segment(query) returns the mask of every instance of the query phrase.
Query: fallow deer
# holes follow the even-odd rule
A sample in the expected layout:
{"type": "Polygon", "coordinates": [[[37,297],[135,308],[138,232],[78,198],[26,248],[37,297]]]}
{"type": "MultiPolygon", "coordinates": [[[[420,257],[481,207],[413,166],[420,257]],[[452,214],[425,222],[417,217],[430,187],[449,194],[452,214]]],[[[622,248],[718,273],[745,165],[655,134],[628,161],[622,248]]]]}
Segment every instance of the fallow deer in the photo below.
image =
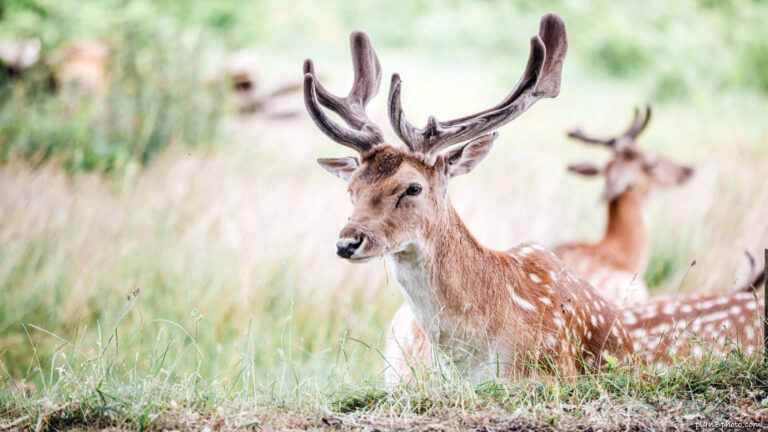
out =
{"type": "Polygon", "coordinates": [[[632,304],[621,310],[621,320],[629,332],[632,339],[635,353],[639,359],[648,362],[671,362],[682,357],[700,357],[710,352],[716,354],[738,348],[748,355],[754,353],[762,344],[765,296],[763,292],[733,292],[729,294],[706,294],[674,295],[655,297],[641,303],[632,304]]]}
{"type": "MultiPolygon", "coordinates": [[[[570,376],[603,363],[606,354],[622,358],[632,347],[613,306],[551,253],[536,244],[524,244],[502,253],[481,246],[462,223],[447,194],[447,185],[452,177],[468,173],[487,155],[497,135],[494,130],[518,117],[539,99],[558,95],[563,60],[567,49],[565,25],[559,16],[549,13],[542,18],[538,35],[532,36],[528,63],[518,84],[498,105],[473,115],[442,122],[430,117],[425,128],[417,128],[405,118],[400,100],[401,81],[397,73],[392,76],[388,105],[390,123],[406,147],[386,145],[380,128],[369,119],[364,108],[377,92],[381,78],[380,64],[365,32],[352,32],[350,41],[354,71],[353,87],[345,98],[333,95],[317,81],[312,60],[304,62],[304,96],[306,108],[319,129],[331,139],[358,152],[360,157],[318,159],[318,163],[333,175],[347,181],[354,209],[336,244],[338,256],[357,263],[383,256],[390,266],[413,314],[411,323],[401,323],[396,315],[393,330],[406,329],[406,334],[393,336],[393,344],[417,327],[427,343],[437,348],[441,364],[450,360],[459,363],[468,378],[476,379],[487,371],[508,379],[531,372],[527,365],[540,365],[544,370],[570,376]],[[320,106],[327,107],[347,123],[346,128],[330,118],[320,106]]],[[[403,352],[394,354],[391,361],[396,368],[403,352]]],[[[395,371],[407,375],[407,368],[395,371]]],[[[396,349],[390,346],[387,350],[391,355],[396,349]]]]}
{"type": "Polygon", "coordinates": [[[66,88],[73,88],[93,94],[97,94],[106,90],[107,84],[107,63],[109,51],[106,43],[99,40],[83,40],[69,44],[58,50],[48,62],[55,69],[55,77],[57,85],[66,88]]]}
{"type": "Polygon", "coordinates": [[[587,136],[579,130],[571,131],[568,136],[586,143],[604,146],[612,151],[613,158],[603,167],[589,163],[568,166],[570,172],[587,176],[603,175],[605,179],[605,188],[602,198],[607,204],[607,227],[603,237],[598,243],[572,243],[559,246],[554,249],[556,255],[580,274],[609,300],[620,307],[626,300],[641,301],[648,298],[648,290],[642,279],[648,259],[650,246],[644,214],[645,201],[653,188],[667,186],[678,185],[687,181],[693,173],[692,168],[640,150],[637,144],[637,137],[647,126],[651,117],[651,109],[649,105],[643,117],[637,108],[632,122],[624,134],[608,139],[600,139],[587,136]]]}
{"type": "Polygon", "coordinates": [[[265,75],[258,54],[254,49],[243,49],[233,53],[226,62],[225,71],[229,84],[234,103],[241,113],[262,113],[273,119],[294,117],[298,112],[273,107],[276,101],[285,96],[298,92],[302,84],[299,80],[265,85],[264,79],[265,75]]]}
{"type": "Polygon", "coordinates": [[[621,319],[630,332],[635,353],[642,362],[670,362],[683,357],[698,357],[710,353],[718,354],[737,347],[747,354],[753,353],[761,344],[765,292],[763,286],[765,274],[765,265],[758,265],[754,256],[747,249],[745,253],[750,264],[750,272],[747,281],[728,294],[674,295],[656,297],[646,301],[631,303],[621,310],[621,319]]]}

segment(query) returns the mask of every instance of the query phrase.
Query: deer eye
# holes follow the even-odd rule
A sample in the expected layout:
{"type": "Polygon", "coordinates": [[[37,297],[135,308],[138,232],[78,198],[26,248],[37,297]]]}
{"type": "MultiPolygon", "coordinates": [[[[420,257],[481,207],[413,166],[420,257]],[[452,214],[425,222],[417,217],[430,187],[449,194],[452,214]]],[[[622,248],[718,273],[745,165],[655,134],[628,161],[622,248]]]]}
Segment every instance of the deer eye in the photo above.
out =
{"type": "Polygon", "coordinates": [[[422,189],[421,185],[416,184],[412,184],[406,189],[405,193],[406,195],[415,196],[419,195],[421,193],[422,189]]]}

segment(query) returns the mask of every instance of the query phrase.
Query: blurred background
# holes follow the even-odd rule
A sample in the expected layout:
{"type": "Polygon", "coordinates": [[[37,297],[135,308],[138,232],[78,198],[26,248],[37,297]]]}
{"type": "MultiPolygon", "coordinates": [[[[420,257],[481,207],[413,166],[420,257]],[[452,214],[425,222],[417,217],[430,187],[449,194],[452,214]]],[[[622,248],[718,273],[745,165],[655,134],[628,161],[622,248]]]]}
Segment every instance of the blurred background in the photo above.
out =
{"type": "Polygon", "coordinates": [[[521,76],[542,13],[555,10],[565,18],[570,43],[560,97],[544,100],[503,129],[490,157],[471,174],[454,180],[450,193],[458,212],[481,243],[501,250],[527,240],[553,246],[566,241],[599,239],[605,223],[601,180],[585,180],[565,173],[567,163],[606,161],[609,151],[568,140],[564,134],[575,126],[600,137],[618,134],[630,123],[633,107],[653,103],[654,117],[638,143],[645,149],[698,169],[689,184],[654,194],[647,205],[653,252],[645,279],[653,293],[729,291],[749,273],[744,248],[759,254],[768,242],[768,4],[763,1],[663,0],[629,3],[578,0],[524,1],[296,1],[4,0],[0,4],[0,374],[43,387],[64,370],[75,373],[99,357],[119,376],[147,372],[228,382],[232,387],[267,388],[377,379],[385,364],[379,357],[386,325],[403,298],[383,259],[355,266],[335,257],[335,238],[351,210],[345,184],[317,167],[314,158],[351,154],[317,131],[303,109],[299,86],[303,58],[312,57],[322,80],[333,92],[346,93],[352,77],[347,37],[354,28],[370,33],[386,78],[368,110],[394,144],[385,109],[390,73],[402,74],[404,107],[414,123],[422,124],[431,113],[444,120],[487,108],[505,96],[521,76]]]}

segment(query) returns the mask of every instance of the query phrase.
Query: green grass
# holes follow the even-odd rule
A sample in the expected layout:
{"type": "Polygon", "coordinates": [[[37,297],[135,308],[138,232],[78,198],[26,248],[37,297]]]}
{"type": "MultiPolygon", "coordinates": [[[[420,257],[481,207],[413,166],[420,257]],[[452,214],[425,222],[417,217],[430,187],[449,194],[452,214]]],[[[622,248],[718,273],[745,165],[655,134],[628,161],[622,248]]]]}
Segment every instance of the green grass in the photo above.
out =
{"type": "MultiPolygon", "coordinates": [[[[384,388],[377,374],[349,380],[343,359],[354,355],[358,348],[341,345],[334,354],[330,376],[298,377],[305,365],[289,358],[284,359],[282,376],[260,385],[252,361],[252,334],[244,334],[242,358],[216,376],[204,378],[199,372],[210,360],[201,355],[197,344],[204,342],[178,324],[169,326],[167,337],[158,332],[151,352],[140,354],[121,348],[121,341],[135,336],[137,332],[121,320],[111,326],[98,327],[99,341],[93,348],[82,345],[84,328],[66,338],[55,336],[55,351],[50,364],[35,354],[29,377],[39,376],[40,386],[30,390],[29,382],[4,378],[0,395],[0,421],[26,431],[41,425],[49,430],[116,427],[139,430],[151,430],[217,427],[226,430],[259,427],[290,429],[373,426],[423,429],[432,423],[448,429],[464,429],[490,425],[494,427],[567,428],[579,427],[640,428],[692,427],[696,421],[759,422],[768,404],[768,364],[760,355],[746,356],[737,349],[725,357],[709,353],[698,361],[682,360],[666,368],[649,367],[633,363],[622,363],[606,372],[565,380],[542,376],[513,383],[492,380],[474,385],[438,371],[423,371],[393,388],[384,388]],[[180,366],[182,357],[194,358],[199,367],[188,369],[180,366]]],[[[47,333],[41,328],[28,327],[29,343],[35,343],[35,332],[47,333]]],[[[288,357],[298,354],[297,347],[286,346],[288,357]]],[[[125,312],[126,317],[138,299],[131,298],[125,312]]],[[[36,344],[36,349],[54,348],[36,344]]]]}

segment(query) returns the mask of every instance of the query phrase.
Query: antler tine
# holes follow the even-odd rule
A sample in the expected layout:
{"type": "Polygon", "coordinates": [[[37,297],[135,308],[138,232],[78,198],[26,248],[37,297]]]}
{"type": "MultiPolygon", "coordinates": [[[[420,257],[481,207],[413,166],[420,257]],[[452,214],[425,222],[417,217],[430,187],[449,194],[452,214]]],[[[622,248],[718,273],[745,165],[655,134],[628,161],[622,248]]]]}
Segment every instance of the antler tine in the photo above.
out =
{"type": "Polygon", "coordinates": [[[346,97],[335,96],[322,86],[316,77],[312,60],[306,59],[303,66],[304,75],[304,95],[305,105],[311,117],[321,131],[335,141],[363,153],[383,142],[383,136],[380,129],[368,117],[364,108],[379,90],[381,79],[381,66],[367,35],[361,31],[354,31],[350,36],[350,48],[352,57],[354,76],[352,88],[346,97]],[[336,112],[350,128],[345,128],[328,117],[323,111],[320,105],[336,112]]]}
{"type": "Polygon", "coordinates": [[[641,117],[638,108],[635,108],[635,113],[633,121],[630,126],[624,134],[624,135],[632,138],[636,138],[647,126],[651,118],[652,111],[650,105],[646,105],[646,111],[645,116],[641,117]]]}
{"type": "Polygon", "coordinates": [[[579,129],[574,129],[576,130],[569,131],[567,135],[568,137],[592,144],[597,144],[604,145],[612,148],[615,143],[615,138],[607,139],[600,139],[587,136],[579,129]]]}
{"type": "Polygon", "coordinates": [[[559,94],[563,61],[567,51],[567,36],[564,21],[556,13],[548,13],[542,17],[538,34],[532,37],[529,58],[524,73],[512,91],[496,106],[472,115],[444,122],[438,121],[434,116],[430,116],[424,128],[417,128],[407,120],[402,110],[401,97],[401,81],[398,73],[392,76],[389,98],[389,114],[390,122],[395,132],[412,151],[433,154],[451,145],[470,140],[498,128],[518,117],[539,99],[547,97],[553,98],[559,94]]]}
{"type": "Polygon", "coordinates": [[[380,87],[381,79],[382,75],[379,61],[368,37],[363,31],[354,31],[350,37],[350,41],[355,79],[351,90],[348,97],[358,103],[365,105],[377,94],[380,87]]]}

